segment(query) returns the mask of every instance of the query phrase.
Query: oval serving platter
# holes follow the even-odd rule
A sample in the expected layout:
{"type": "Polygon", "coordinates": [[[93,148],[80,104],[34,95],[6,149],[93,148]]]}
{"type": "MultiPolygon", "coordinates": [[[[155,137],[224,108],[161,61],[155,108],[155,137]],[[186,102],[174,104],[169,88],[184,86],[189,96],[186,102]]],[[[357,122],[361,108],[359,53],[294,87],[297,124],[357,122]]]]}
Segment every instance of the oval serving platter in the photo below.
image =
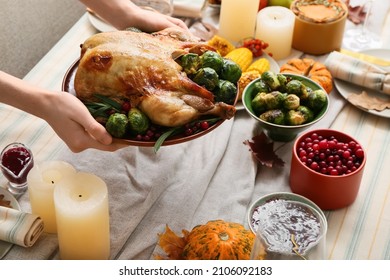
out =
{"type": "MultiPolygon", "coordinates": [[[[186,135],[183,133],[185,132],[170,136],[164,140],[161,146],[173,145],[182,143],[196,139],[209,133],[215,129],[222,124],[225,120],[221,119],[212,124],[210,124],[209,128],[200,131],[194,134],[190,135],[186,135]]],[[[80,60],[77,60],[70,66],[65,75],[63,79],[62,86],[62,90],[76,96],[76,93],[74,87],[74,81],[78,66],[80,60]]],[[[155,146],[155,145],[158,140],[142,141],[144,140],[136,140],[134,136],[134,138],[126,138],[120,139],[116,138],[115,141],[118,142],[122,142],[127,144],[131,146],[138,146],[151,147],[155,146]]],[[[236,99],[233,105],[235,105],[237,101],[237,97],[236,99]]],[[[199,121],[203,121],[200,118],[199,121]]]]}

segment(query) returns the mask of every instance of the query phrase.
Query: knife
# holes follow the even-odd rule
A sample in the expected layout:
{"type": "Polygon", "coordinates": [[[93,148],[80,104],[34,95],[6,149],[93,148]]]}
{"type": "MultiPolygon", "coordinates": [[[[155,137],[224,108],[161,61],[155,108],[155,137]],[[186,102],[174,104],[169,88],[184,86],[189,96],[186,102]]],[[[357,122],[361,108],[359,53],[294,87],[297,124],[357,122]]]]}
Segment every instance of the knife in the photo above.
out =
{"type": "Polygon", "coordinates": [[[375,64],[381,66],[390,66],[390,61],[388,60],[382,59],[374,56],[348,50],[344,49],[341,49],[340,52],[341,53],[354,57],[367,62],[375,64]]]}

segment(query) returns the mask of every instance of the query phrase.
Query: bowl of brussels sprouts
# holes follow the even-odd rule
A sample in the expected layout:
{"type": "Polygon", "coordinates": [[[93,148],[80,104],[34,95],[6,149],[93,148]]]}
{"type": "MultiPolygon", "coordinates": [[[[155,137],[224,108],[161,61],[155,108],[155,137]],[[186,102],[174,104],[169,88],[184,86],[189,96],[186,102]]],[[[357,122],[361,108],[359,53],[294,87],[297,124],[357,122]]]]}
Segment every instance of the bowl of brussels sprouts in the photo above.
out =
{"type": "Polygon", "coordinates": [[[295,139],[297,135],[322,119],[328,111],[329,105],[329,97],[325,90],[316,82],[304,76],[295,74],[279,73],[275,73],[271,71],[265,71],[259,78],[254,80],[244,89],[242,99],[243,104],[249,115],[258,121],[258,123],[268,137],[275,141],[287,142],[295,139]]]}

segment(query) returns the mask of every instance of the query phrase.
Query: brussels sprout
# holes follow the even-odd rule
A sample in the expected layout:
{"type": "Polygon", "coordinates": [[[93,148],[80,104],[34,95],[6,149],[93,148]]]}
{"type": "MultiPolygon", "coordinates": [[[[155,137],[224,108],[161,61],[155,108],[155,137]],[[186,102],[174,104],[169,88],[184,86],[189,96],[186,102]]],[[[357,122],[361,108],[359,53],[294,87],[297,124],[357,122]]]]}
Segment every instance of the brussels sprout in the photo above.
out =
{"type": "Polygon", "coordinates": [[[264,98],[267,106],[267,109],[279,109],[283,107],[284,101],[287,95],[278,91],[273,91],[271,92],[266,94],[264,98]]]}
{"type": "Polygon", "coordinates": [[[264,80],[261,79],[259,80],[258,81],[254,83],[254,89],[252,89],[256,92],[263,92],[267,93],[271,91],[269,87],[264,81],[264,80]]]}
{"type": "Polygon", "coordinates": [[[289,110],[286,115],[286,123],[290,125],[299,125],[312,121],[314,118],[314,114],[308,107],[301,105],[296,109],[294,110],[289,110]]]}
{"type": "Polygon", "coordinates": [[[267,106],[265,100],[265,96],[268,94],[265,92],[260,92],[252,99],[251,104],[252,108],[255,114],[259,115],[267,110],[267,106]]]}
{"type": "Polygon", "coordinates": [[[274,72],[270,71],[266,71],[261,74],[261,79],[272,89],[270,90],[275,90],[279,88],[280,84],[279,80],[278,80],[277,76],[274,72]]]}
{"type": "Polygon", "coordinates": [[[309,122],[313,120],[314,118],[314,114],[312,110],[306,106],[300,105],[296,110],[302,113],[304,116],[306,120],[305,122],[309,122]]]}
{"type": "Polygon", "coordinates": [[[222,67],[223,61],[223,60],[222,56],[217,53],[213,51],[207,51],[201,55],[200,58],[201,67],[204,68],[209,67],[213,69],[218,73],[220,73],[222,67]]]}
{"type": "Polygon", "coordinates": [[[207,89],[211,91],[213,91],[216,86],[218,85],[219,79],[217,72],[212,68],[208,67],[206,67],[198,70],[195,75],[193,79],[193,81],[199,85],[203,86],[207,89]]]}
{"type": "Polygon", "coordinates": [[[327,102],[327,92],[326,94],[323,90],[319,89],[320,90],[315,90],[309,93],[309,96],[307,102],[308,108],[309,106],[312,110],[317,111],[321,110],[326,104],[327,102]]]}
{"type": "Polygon", "coordinates": [[[218,85],[214,91],[215,99],[215,101],[219,102],[223,102],[227,104],[234,104],[234,102],[236,98],[237,92],[237,87],[232,82],[225,80],[219,80],[219,81],[218,85]]]}
{"type": "Polygon", "coordinates": [[[131,108],[129,112],[128,113],[128,117],[130,133],[134,135],[143,134],[148,130],[150,123],[149,119],[143,112],[136,108],[131,108]]]}
{"type": "Polygon", "coordinates": [[[280,73],[276,74],[276,75],[280,85],[278,88],[279,91],[285,92],[286,90],[286,85],[288,81],[286,76],[280,73]]]}
{"type": "Polygon", "coordinates": [[[129,121],[126,115],[121,113],[114,113],[109,116],[105,126],[108,133],[117,138],[123,138],[127,132],[129,121]]]}
{"type": "Polygon", "coordinates": [[[300,100],[298,96],[294,94],[288,94],[285,99],[283,103],[283,107],[288,110],[292,110],[297,109],[300,105],[300,100]]]}
{"type": "Polygon", "coordinates": [[[193,53],[189,53],[182,56],[180,60],[180,63],[183,68],[184,72],[189,75],[194,74],[196,73],[200,66],[200,59],[199,55],[193,53]]]}
{"type": "Polygon", "coordinates": [[[306,87],[306,90],[308,94],[309,97],[310,93],[314,91],[311,87],[306,87]]]}
{"type": "Polygon", "coordinates": [[[223,58],[223,61],[220,73],[220,77],[221,79],[229,81],[235,84],[237,83],[240,78],[242,74],[242,71],[239,65],[233,61],[229,59],[223,58]]]}
{"type": "Polygon", "coordinates": [[[286,114],[286,123],[289,125],[300,125],[304,123],[305,122],[305,118],[303,114],[300,112],[296,110],[289,110],[286,114]]]}
{"type": "Polygon", "coordinates": [[[259,118],[267,122],[268,122],[280,125],[284,125],[285,123],[285,115],[283,111],[279,109],[275,109],[273,110],[269,110],[263,113],[259,116],[259,118]]]}
{"type": "Polygon", "coordinates": [[[290,80],[286,85],[286,92],[289,94],[294,94],[298,96],[301,100],[304,100],[308,98],[308,92],[306,87],[301,81],[297,80],[290,80]]]}

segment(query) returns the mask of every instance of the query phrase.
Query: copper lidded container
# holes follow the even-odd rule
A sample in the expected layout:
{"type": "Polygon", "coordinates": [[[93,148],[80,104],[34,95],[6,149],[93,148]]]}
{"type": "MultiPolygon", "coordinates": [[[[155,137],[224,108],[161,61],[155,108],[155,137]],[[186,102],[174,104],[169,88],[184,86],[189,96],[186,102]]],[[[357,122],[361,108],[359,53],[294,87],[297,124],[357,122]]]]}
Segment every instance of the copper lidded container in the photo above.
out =
{"type": "Polygon", "coordinates": [[[291,9],[295,15],[295,22],[292,46],[296,49],[308,54],[317,55],[325,54],[335,50],[340,50],[342,43],[346,21],[348,13],[348,9],[342,0],[295,0],[291,5],[291,9]]]}

